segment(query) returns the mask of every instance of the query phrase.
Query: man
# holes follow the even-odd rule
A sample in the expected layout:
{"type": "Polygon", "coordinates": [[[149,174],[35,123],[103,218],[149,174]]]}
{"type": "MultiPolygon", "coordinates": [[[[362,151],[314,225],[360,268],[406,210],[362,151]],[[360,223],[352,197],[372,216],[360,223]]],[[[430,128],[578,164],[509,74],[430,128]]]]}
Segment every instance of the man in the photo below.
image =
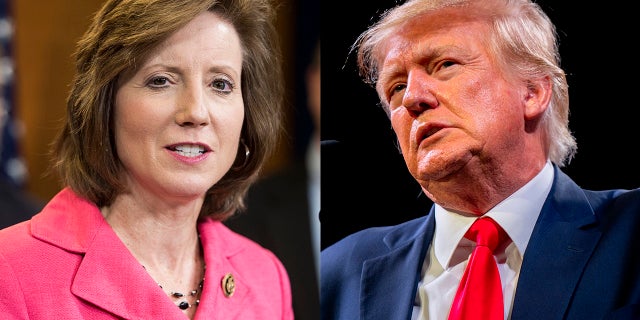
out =
{"type": "MultiPolygon", "coordinates": [[[[493,253],[499,272],[500,316],[490,318],[475,314],[476,319],[631,319],[640,315],[640,262],[634,258],[640,250],[640,189],[596,191],[583,190],[561,170],[576,153],[576,143],[568,127],[568,88],[564,72],[560,67],[555,27],[537,4],[527,0],[444,1],[411,0],[391,10],[359,37],[355,45],[360,73],[366,82],[374,85],[383,108],[387,112],[408,170],[434,204],[428,215],[395,226],[367,229],[346,237],[324,250],[321,257],[321,306],[323,319],[445,319],[459,313],[459,290],[463,292],[469,257],[477,242],[466,238],[478,220],[493,219],[506,236],[493,253]]],[[[466,291],[472,293],[483,288],[475,287],[466,291]]]]}

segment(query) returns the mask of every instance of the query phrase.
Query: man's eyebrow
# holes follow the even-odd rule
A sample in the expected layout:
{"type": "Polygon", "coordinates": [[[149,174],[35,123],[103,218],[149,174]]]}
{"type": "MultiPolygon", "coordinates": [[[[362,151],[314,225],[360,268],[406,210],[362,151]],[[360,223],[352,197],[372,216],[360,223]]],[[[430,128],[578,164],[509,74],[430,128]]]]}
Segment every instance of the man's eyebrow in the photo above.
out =
{"type": "Polygon", "coordinates": [[[404,73],[405,68],[401,67],[401,64],[397,63],[395,63],[390,65],[386,66],[380,70],[377,77],[376,84],[385,84],[392,79],[393,79],[404,73]]]}
{"type": "MultiPolygon", "coordinates": [[[[435,46],[430,44],[426,44],[416,50],[412,50],[418,55],[417,59],[415,56],[411,61],[413,63],[417,63],[424,65],[440,57],[455,53],[455,56],[462,57],[468,56],[466,49],[456,44],[447,44],[435,46]]],[[[386,65],[384,64],[380,64],[381,67],[376,82],[388,81],[389,80],[404,72],[404,67],[400,67],[400,63],[393,62],[386,65]]],[[[406,62],[402,62],[403,65],[406,62]]]]}
{"type": "MultiPolygon", "coordinates": [[[[384,62],[390,60],[384,59],[379,65],[380,67],[377,82],[383,82],[396,77],[404,73],[406,68],[403,66],[407,63],[403,58],[399,60],[397,57],[401,55],[397,55],[391,59],[391,63],[385,64],[384,62]]],[[[427,61],[431,61],[435,56],[442,55],[446,48],[444,47],[435,47],[429,44],[424,44],[421,48],[415,49],[416,45],[410,46],[413,48],[406,47],[401,50],[395,50],[398,51],[407,51],[411,48],[411,52],[415,52],[420,56],[416,59],[418,63],[423,64],[427,61]]],[[[408,63],[413,63],[415,59],[412,58],[408,63]]]]}

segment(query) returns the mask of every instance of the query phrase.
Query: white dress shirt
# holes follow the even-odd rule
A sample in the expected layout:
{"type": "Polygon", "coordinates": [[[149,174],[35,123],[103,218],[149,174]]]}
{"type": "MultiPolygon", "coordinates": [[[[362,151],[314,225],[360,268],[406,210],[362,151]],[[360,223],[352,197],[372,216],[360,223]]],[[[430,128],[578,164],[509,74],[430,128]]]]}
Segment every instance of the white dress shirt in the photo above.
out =
{"type": "MultiPolygon", "coordinates": [[[[463,236],[477,218],[465,216],[447,210],[436,204],[435,209],[435,218],[436,224],[434,238],[424,262],[422,270],[422,279],[418,285],[416,299],[413,310],[412,319],[427,320],[440,320],[447,319],[451,305],[466,266],[468,258],[475,245],[473,241],[467,239],[463,236]]],[[[553,168],[550,161],[543,168],[534,178],[521,188],[489,211],[484,215],[492,218],[505,230],[512,242],[501,252],[496,256],[503,289],[505,312],[505,320],[509,318],[523,256],[538,216],[549,192],[553,181],[553,168]]]]}

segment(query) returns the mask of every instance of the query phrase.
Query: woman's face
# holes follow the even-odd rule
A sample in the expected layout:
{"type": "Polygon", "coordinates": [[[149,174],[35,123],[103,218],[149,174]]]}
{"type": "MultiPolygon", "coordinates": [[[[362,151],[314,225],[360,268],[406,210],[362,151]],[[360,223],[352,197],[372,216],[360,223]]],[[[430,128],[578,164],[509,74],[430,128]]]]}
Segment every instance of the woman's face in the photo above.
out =
{"type": "Polygon", "coordinates": [[[124,167],[124,177],[130,192],[168,201],[184,202],[202,198],[207,190],[221,179],[233,164],[238,147],[244,116],[244,106],[240,87],[241,79],[242,56],[239,38],[233,26],[213,13],[207,12],[199,15],[155,48],[141,65],[119,84],[115,102],[115,139],[118,156],[124,167]]]}

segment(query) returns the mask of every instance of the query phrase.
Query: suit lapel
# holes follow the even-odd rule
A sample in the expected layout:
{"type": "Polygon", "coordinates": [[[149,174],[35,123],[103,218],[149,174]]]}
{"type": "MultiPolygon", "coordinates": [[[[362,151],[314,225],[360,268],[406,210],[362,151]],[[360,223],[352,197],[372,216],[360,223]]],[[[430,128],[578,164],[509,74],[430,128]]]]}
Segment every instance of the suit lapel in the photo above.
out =
{"type": "Polygon", "coordinates": [[[595,216],[582,190],[556,167],[555,172],[555,182],[538,218],[524,256],[517,287],[512,313],[512,319],[520,319],[534,314],[541,319],[560,319],[565,312],[587,262],[600,238],[601,234],[596,224],[595,216]]]}
{"type": "Polygon", "coordinates": [[[410,319],[418,283],[420,278],[422,263],[432,238],[435,226],[433,208],[425,221],[415,232],[406,228],[393,231],[385,237],[385,243],[389,249],[387,253],[364,262],[361,283],[361,302],[363,319],[398,320],[410,319]]]}

